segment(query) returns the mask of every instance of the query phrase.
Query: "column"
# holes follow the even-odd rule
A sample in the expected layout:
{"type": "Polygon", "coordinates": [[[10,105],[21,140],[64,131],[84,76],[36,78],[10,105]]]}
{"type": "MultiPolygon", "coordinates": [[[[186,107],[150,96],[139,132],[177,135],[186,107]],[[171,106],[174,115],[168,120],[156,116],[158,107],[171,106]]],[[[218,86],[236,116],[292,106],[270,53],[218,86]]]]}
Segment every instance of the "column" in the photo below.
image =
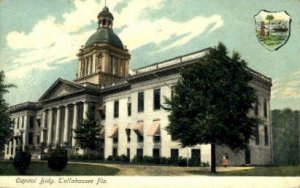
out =
{"type": "Polygon", "coordinates": [[[81,66],[82,62],[80,58],[79,60],[77,74],[77,78],[80,78],[81,76],[81,66]]]}
{"type": "Polygon", "coordinates": [[[8,150],[9,148],[9,155],[12,156],[11,150],[12,146],[12,141],[9,141],[8,150]]]}
{"type": "Polygon", "coordinates": [[[86,58],[86,75],[89,75],[89,60],[90,59],[86,58]]]}
{"type": "Polygon", "coordinates": [[[13,137],[13,141],[12,145],[13,151],[13,156],[17,155],[16,154],[16,139],[17,138],[13,137]]]}
{"type": "Polygon", "coordinates": [[[52,126],[53,122],[53,110],[51,109],[49,109],[48,124],[48,136],[47,143],[49,146],[52,142],[51,138],[52,132],[52,128],[53,124],[52,126]]]}
{"type": "Polygon", "coordinates": [[[45,138],[44,132],[46,121],[46,111],[43,111],[42,116],[42,127],[41,125],[42,128],[40,134],[41,135],[40,140],[42,142],[44,142],[44,136],[45,138]]]}
{"type": "Polygon", "coordinates": [[[68,130],[69,124],[69,109],[67,104],[65,107],[65,114],[64,127],[63,142],[63,143],[67,143],[68,142],[68,138],[69,134],[68,135],[69,128],[68,130]]]}
{"type": "Polygon", "coordinates": [[[107,53],[104,53],[103,56],[102,64],[105,65],[103,67],[103,71],[107,73],[109,73],[109,57],[107,53]]]}
{"type": "Polygon", "coordinates": [[[25,151],[26,139],[26,131],[24,131],[23,133],[22,131],[22,137],[21,135],[22,139],[21,137],[22,141],[22,150],[25,151]]]}
{"type": "Polygon", "coordinates": [[[4,159],[7,159],[7,151],[9,148],[8,149],[8,144],[5,144],[4,157],[4,159]]]}
{"type": "Polygon", "coordinates": [[[93,54],[92,58],[93,56],[92,61],[93,59],[93,71],[91,72],[96,72],[98,68],[97,67],[97,62],[96,64],[97,60],[96,54],[93,54]]]}
{"type": "Polygon", "coordinates": [[[94,71],[94,60],[93,56],[94,55],[90,56],[90,73],[91,75],[94,71]]]}
{"type": "Polygon", "coordinates": [[[73,112],[74,113],[73,116],[73,121],[72,130],[73,128],[72,137],[72,147],[74,147],[76,143],[75,136],[76,133],[73,131],[77,129],[77,125],[78,113],[78,107],[76,103],[72,104],[74,105],[73,112]]]}
{"type": "Polygon", "coordinates": [[[57,112],[56,121],[56,125],[55,140],[55,144],[59,144],[59,135],[60,121],[60,116],[61,116],[60,112],[60,108],[58,106],[57,108],[57,112]]]}
{"type": "Polygon", "coordinates": [[[84,101],[83,104],[84,102],[83,109],[83,119],[87,119],[87,114],[89,106],[88,102],[84,101]]]}

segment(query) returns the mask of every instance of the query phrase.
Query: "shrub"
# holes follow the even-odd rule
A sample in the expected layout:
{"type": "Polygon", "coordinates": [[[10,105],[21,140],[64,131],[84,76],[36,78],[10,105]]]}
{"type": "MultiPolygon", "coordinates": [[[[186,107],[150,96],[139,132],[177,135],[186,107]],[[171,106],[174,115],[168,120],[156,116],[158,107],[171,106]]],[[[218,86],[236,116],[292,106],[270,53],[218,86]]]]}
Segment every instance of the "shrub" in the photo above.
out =
{"type": "Polygon", "coordinates": [[[161,157],[160,160],[160,164],[165,164],[163,165],[169,164],[168,160],[169,159],[165,157],[161,157]]]}
{"type": "Polygon", "coordinates": [[[177,162],[178,166],[187,166],[187,159],[185,158],[181,158],[181,156],[178,160],[178,164],[177,162]]]}
{"type": "Polygon", "coordinates": [[[209,162],[202,162],[200,166],[203,167],[209,167],[209,165],[210,167],[209,162]]]}
{"type": "Polygon", "coordinates": [[[191,166],[200,166],[200,160],[195,158],[189,158],[188,161],[188,165],[191,166]]]}
{"type": "Polygon", "coordinates": [[[61,171],[66,167],[68,160],[67,154],[67,150],[65,148],[58,146],[57,147],[57,148],[52,151],[48,160],[48,167],[53,170],[56,171],[61,171]]]}
{"type": "Polygon", "coordinates": [[[153,157],[149,156],[143,156],[142,161],[141,159],[141,163],[152,164],[154,163],[154,161],[153,157]]]}
{"type": "Polygon", "coordinates": [[[127,163],[131,160],[125,155],[121,155],[120,157],[120,161],[123,163],[127,163]]]}
{"type": "Polygon", "coordinates": [[[113,156],[113,161],[116,162],[121,162],[121,157],[119,156],[115,156],[114,158],[113,156]]]}
{"type": "Polygon", "coordinates": [[[137,163],[137,156],[135,155],[131,161],[133,163],[137,163]]]}
{"type": "Polygon", "coordinates": [[[109,161],[113,161],[113,156],[109,155],[111,156],[108,156],[106,160],[109,161]]]}
{"type": "Polygon", "coordinates": [[[93,153],[81,155],[76,154],[72,154],[69,158],[72,160],[104,160],[103,156],[102,156],[98,153],[97,152],[93,152],[93,153]]]}
{"type": "Polygon", "coordinates": [[[178,159],[179,161],[178,157],[171,157],[167,158],[167,163],[170,165],[178,165],[178,159]]]}
{"type": "Polygon", "coordinates": [[[13,162],[13,164],[17,171],[21,174],[26,174],[26,170],[27,171],[29,166],[31,162],[31,154],[27,151],[28,152],[24,152],[21,150],[17,152],[13,162]]]}

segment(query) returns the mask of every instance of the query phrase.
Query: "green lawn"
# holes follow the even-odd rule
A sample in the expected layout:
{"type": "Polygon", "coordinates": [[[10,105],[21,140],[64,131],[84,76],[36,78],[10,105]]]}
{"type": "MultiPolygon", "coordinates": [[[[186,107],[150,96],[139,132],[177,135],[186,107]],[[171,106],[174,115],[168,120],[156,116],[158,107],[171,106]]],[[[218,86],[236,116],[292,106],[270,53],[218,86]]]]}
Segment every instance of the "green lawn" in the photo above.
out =
{"type": "MultiPolygon", "coordinates": [[[[78,164],[68,164],[66,168],[62,171],[60,172],[56,172],[49,169],[46,162],[32,162],[26,175],[37,175],[46,176],[73,175],[80,175],[84,176],[89,175],[105,175],[109,176],[114,175],[119,172],[119,169],[110,167],[101,166],[97,166],[78,164]]],[[[0,162],[0,176],[9,175],[19,175],[17,171],[13,168],[12,162],[0,162]]]]}
{"type": "Polygon", "coordinates": [[[215,174],[206,171],[200,170],[192,170],[188,172],[195,175],[208,175],[227,176],[300,176],[300,166],[282,166],[280,167],[256,167],[252,169],[239,170],[233,171],[229,171],[219,172],[215,174]]]}

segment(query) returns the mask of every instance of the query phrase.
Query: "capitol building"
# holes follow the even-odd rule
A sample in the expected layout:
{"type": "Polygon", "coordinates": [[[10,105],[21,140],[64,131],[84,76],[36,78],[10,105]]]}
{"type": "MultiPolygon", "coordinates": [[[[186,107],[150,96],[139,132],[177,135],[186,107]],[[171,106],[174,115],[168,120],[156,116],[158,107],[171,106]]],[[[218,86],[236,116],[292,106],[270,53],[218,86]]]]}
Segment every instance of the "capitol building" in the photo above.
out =
{"type": "MultiPolygon", "coordinates": [[[[74,154],[83,154],[84,150],[80,149],[75,139],[75,134],[73,130],[79,127],[81,121],[87,117],[86,112],[90,110],[94,111],[101,130],[100,138],[103,144],[99,150],[102,157],[125,155],[132,159],[136,156],[187,157],[197,159],[202,162],[210,162],[211,158],[210,153],[211,148],[210,144],[182,148],[178,142],[172,140],[165,128],[169,124],[168,112],[161,108],[165,97],[172,98],[172,87],[177,83],[179,76],[179,70],[183,67],[196,63],[201,63],[208,49],[201,50],[136,69],[129,73],[130,53],[119,37],[114,33],[113,28],[114,17],[106,6],[98,15],[98,24],[96,32],[88,38],[77,54],[78,60],[78,67],[75,80],[71,81],[58,78],[40,98],[37,102],[26,102],[9,107],[10,116],[13,121],[14,136],[5,147],[4,155],[6,159],[14,158],[17,148],[28,148],[34,158],[38,159],[41,152],[41,142],[51,147],[58,145],[66,146],[74,154]]],[[[256,137],[250,141],[249,150],[235,153],[228,148],[220,146],[216,146],[217,162],[219,166],[222,161],[222,156],[229,155],[231,165],[253,164],[258,165],[270,164],[272,160],[272,131],[270,119],[270,107],[271,79],[249,68],[253,78],[250,84],[256,91],[259,100],[254,110],[248,113],[254,116],[258,116],[265,121],[258,127],[256,137]]]]}

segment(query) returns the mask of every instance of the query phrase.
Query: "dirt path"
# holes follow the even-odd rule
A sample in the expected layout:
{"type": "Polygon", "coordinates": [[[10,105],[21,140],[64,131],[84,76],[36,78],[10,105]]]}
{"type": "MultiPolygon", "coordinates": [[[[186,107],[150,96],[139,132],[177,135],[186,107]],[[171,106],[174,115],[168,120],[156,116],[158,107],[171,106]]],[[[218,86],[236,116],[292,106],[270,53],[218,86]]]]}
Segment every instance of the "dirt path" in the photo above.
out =
{"type": "MultiPolygon", "coordinates": [[[[190,171],[200,170],[204,172],[209,172],[211,168],[207,167],[184,167],[162,166],[158,166],[136,165],[117,164],[95,163],[73,162],[69,162],[72,163],[83,164],[104,166],[116,168],[120,170],[116,175],[121,176],[190,176],[194,175],[189,172],[190,171]]],[[[218,172],[229,171],[234,171],[239,170],[250,169],[254,167],[228,167],[226,168],[222,167],[218,167],[217,170],[218,172]]]]}

